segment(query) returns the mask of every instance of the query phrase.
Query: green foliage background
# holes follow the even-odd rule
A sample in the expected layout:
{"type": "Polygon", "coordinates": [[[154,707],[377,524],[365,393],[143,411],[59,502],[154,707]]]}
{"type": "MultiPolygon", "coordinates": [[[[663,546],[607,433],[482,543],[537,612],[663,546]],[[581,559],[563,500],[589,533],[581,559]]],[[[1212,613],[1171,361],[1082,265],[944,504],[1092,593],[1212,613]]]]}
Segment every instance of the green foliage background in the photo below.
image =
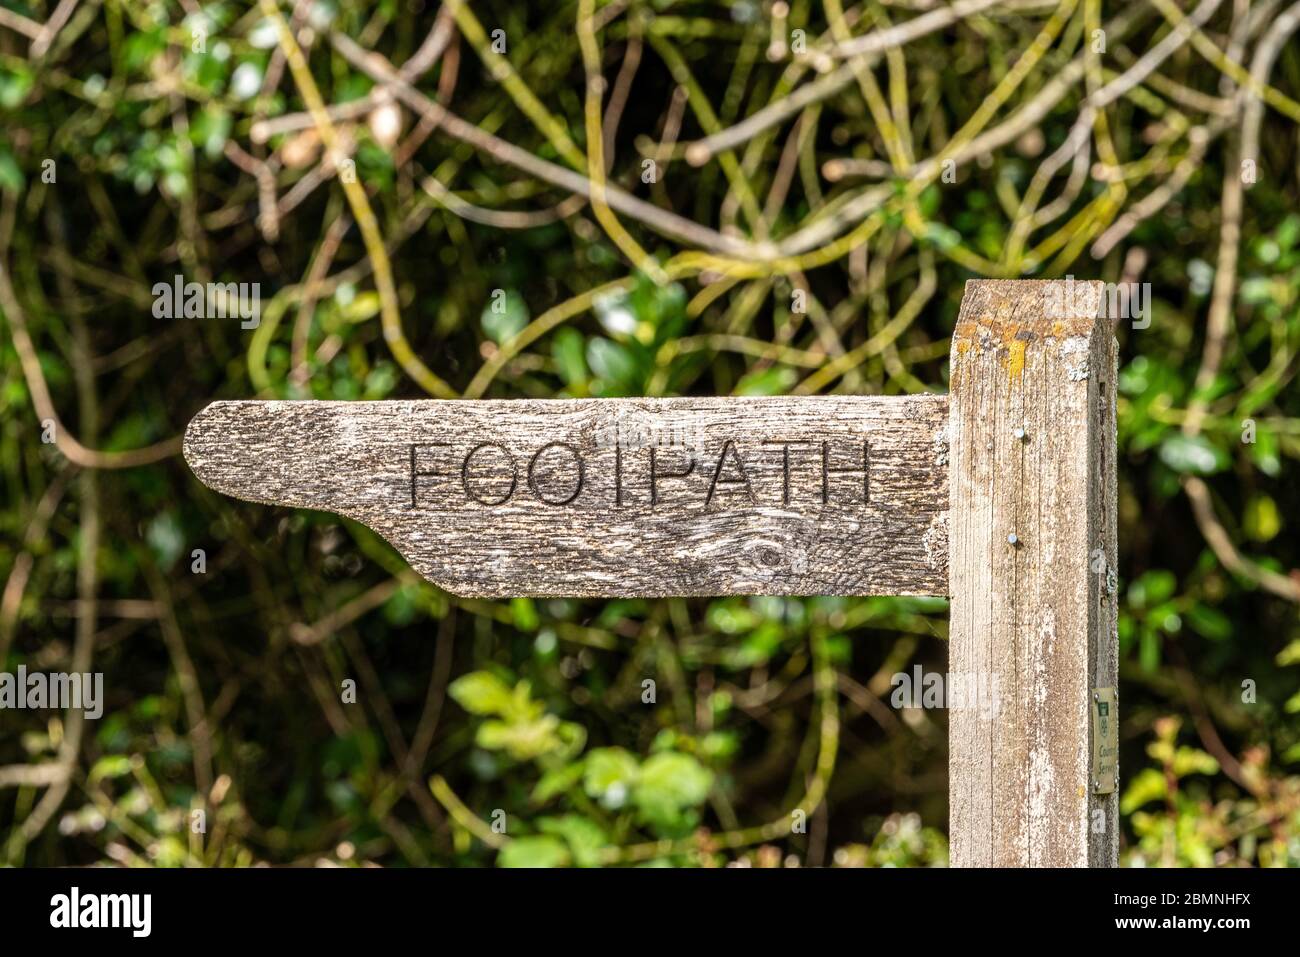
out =
{"type": "Polygon", "coordinates": [[[1243,79],[1223,57],[1251,66],[1282,5],[1227,5],[1154,71],[1081,125],[1093,152],[1035,178],[1075,128],[1087,93],[1121,75],[1182,17],[1173,3],[1044,2],[985,12],[895,48],[760,135],[701,164],[683,148],[817,81],[815,50],[922,15],[909,4],[655,2],[448,4],[446,48],[411,83],[476,128],[557,166],[598,173],[589,132],[606,124],[609,183],[729,237],[778,244],[805,226],[833,224],[823,243],[775,261],[689,247],[646,218],[603,213],[400,106],[400,136],[366,69],[332,33],[403,65],[436,27],[434,2],[281,3],[292,45],[264,4],[87,0],[45,35],[55,4],[2,0],[0,23],[0,351],[0,662],[5,669],[104,671],[106,714],[94,723],[56,712],[0,712],[0,859],[12,864],[669,865],[926,865],[946,863],[946,716],[890,707],[891,674],[945,668],[946,602],[904,598],[489,602],[456,598],[418,580],[377,536],[333,516],[246,505],[210,493],[184,467],[176,437],[211,399],[707,395],[945,390],[948,347],[964,281],[975,276],[1071,276],[1152,283],[1150,328],[1120,322],[1122,862],[1151,865],[1300,864],[1300,625],[1297,620],[1300,294],[1300,43],[1283,42],[1270,72],[1257,155],[1245,156],[1243,79]],[[154,319],[152,286],[174,277],[262,284],[262,321],[154,319]],[[960,152],[976,133],[1009,122],[1061,77],[1073,78],[1039,119],[972,156],[960,152]],[[284,133],[261,125],[308,109],[318,88],[344,163],[325,162],[312,114],[284,133]],[[605,81],[593,120],[585,93],[593,63],[605,81]],[[866,212],[846,205],[883,186],[866,212]]]}

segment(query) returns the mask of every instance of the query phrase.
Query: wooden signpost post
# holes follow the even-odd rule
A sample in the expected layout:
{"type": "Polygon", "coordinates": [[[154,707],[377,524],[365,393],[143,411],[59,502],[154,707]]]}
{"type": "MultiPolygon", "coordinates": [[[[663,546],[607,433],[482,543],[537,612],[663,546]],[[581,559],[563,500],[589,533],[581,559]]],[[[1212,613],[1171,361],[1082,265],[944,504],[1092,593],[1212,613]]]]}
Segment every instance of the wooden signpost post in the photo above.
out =
{"type": "Polygon", "coordinates": [[[950,857],[955,866],[1114,866],[1117,858],[1115,348],[1108,321],[1099,317],[1102,284],[1017,281],[970,281],[952,342],[950,396],[334,402],[217,401],[194,418],[185,434],[185,457],[197,476],[217,491],[254,502],[327,510],[355,519],[385,536],[423,577],[454,593],[470,596],[631,596],[936,594],[951,596],[949,678],[996,684],[998,708],[953,708],[950,718],[950,857]]]}

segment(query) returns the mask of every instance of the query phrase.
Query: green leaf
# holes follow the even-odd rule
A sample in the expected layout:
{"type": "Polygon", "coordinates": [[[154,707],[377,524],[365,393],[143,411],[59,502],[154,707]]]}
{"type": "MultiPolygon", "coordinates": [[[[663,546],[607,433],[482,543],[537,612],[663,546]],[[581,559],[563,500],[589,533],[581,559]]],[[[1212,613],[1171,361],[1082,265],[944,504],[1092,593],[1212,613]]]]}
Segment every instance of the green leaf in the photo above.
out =
{"type": "Polygon", "coordinates": [[[1199,774],[1212,775],[1217,774],[1219,767],[1217,760],[1207,753],[1198,749],[1182,746],[1177,749],[1173,761],[1173,772],[1179,778],[1192,774],[1199,774]]]}
{"type": "Polygon", "coordinates": [[[560,721],[556,730],[556,735],[559,741],[558,755],[563,760],[567,760],[577,755],[586,744],[587,732],[584,726],[574,722],[560,721]]]}
{"type": "Polygon", "coordinates": [[[1300,236],[1300,216],[1294,213],[1287,216],[1278,227],[1274,234],[1274,239],[1283,250],[1289,250],[1296,246],[1300,236]]]}
{"type": "Polygon", "coordinates": [[[1187,621],[1191,627],[1205,638],[1218,641],[1227,640],[1232,634],[1232,624],[1229,618],[1217,610],[1199,603],[1194,605],[1185,613],[1187,621]]]}
{"type": "Polygon", "coordinates": [[[263,18],[253,25],[246,36],[248,41],[255,49],[271,49],[277,46],[279,39],[278,29],[273,21],[263,18]]]}
{"type": "Polygon", "coordinates": [[[938,186],[933,183],[922,191],[918,203],[919,211],[924,219],[931,220],[938,211],[941,203],[941,191],[938,186]]]}
{"type": "Polygon", "coordinates": [[[149,524],[146,531],[146,539],[160,567],[167,571],[174,565],[183,550],[185,545],[183,532],[174,514],[169,511],[158,514],[149,524]]]}
{"type": "Polygon", "coordinates": [[[108,755],[97,760],[89,772],[89,781],[94,782],[107,778],[119,778],[132,772],[132,761],[130,757],[125,755],[108,755]]]}
{"type": "Polygon", "coordinates": [[[1120,802],[1121,813],[1127,815],[1150,801],[1163,800],[1166,794],[1166,782],[1164,774],[1157,768],[1144,768],[1134,777],[1125,791],[1120,802]]]}
{"type": "Polygon", "coordinates": [[[545,834],[562,837],[568,845],[575,863],[580,867],[596,867],[601,863],[601,851],[610,843],[607,835],[599,825],[589,819],[578,815],[570,814],[554,818],[540,818],[537,823],[538,829],[545,834]]]}
{"type": "Polygon", "coordinates": [[[1256,466],[1260,471],[1269,476],[1275,478],[1279,476],[1281,471],[1280,442],[1276,433],[1270,430],[1257,431],[1255,442],[1250,445],[1250,455],[1256,466]]]}
{"type": "Polygon", "coordinates": [[[564,327],[555,334],[552,344],[552,354],[559,372],[566,384],[571,387],[582,385],[587,381],[588,372],[584,356],[585,345],[582,334],[570,327],[564,327]]]}
{"type": "Polygon", "coordinates": [[[593,302],[592,308],[600,324],[610,335],[622,337],[632,336],[636,331],[638,324],[638,313],[637,304],[624,290],[616,290],[597,297],[593,302]]]}
{"type": "Polygon", "coordinates": [[[1142,574],[1130,587],[1128,593],[1130,602],[1135,606],[1141,608],[1150,608],[1163,602],[1173,595],[1178,581],[1172,572],[1162,569],[1153,569],[1142,574]]]}
{"type": "Polygon", "coordinates": [[[545,772],[531,793],[531,800],[536,804],[545,804],[553,798],[568,791],[581,781],[585,770],[583,762],[576,762],[545,772]]]}
{"type": "Polygon", "coordinates": [[[347,323],[359,323],[370,319],[379,313],[381,309],[381,299],[377,291],[363,291],[355,294],[354,298],[339,308],[340,315],[347,323]]]}
{"type": "Polygon", "coordinates": [[[926,223],[924,230],[919,238],[924,242],[928,242],[941,250],[950,250],[960,246],[962,236],[956,230],[941,224],[932,221],[926,223]]]}
{"type": "Polygon", "coordinates": [[[147,31],[130,32],[123,45],[122,60],[128,70],[146,72],[151,61],[166,49],[167,42],[160,27],[147,31]]]}
{"type": "Polygon", "coordinates": [[[624,749],[616,747],[593,749],[586,757],[583,781],[586,793],[611,810],[623,807],[636,784],[640,771],[637,760],[633,755],[624,749]]]}
{"type": "Polygon", "coordinates": [[[703,756],[712,761],[727,761],[733,758],[739,751],[740,744],[739,737],[734,731],[715,731],[706,734],[700,743],[700,751],[703,756]]]}
{"type": "Polygon", "coordinates": [[[218,104],[214,103],[199,112],[192,122],[190,129],[190,140],[196,146],[202,148],[208,160],[215,160],[222,156],[233,124],[231,115],[218,104]]]}
{"type": "Polygon", "coordinates": [[[797,373],[792,369],[777,366],[753,373],[748,374],[741,378],[735,389],[733,394],[748,396],[779,395],[787,392],[794,384],[797,379],[797,373]]]}
{"type": "Polygon", "coordinates": [[[1282,293],[1283,285],[1269,277],[1258,276],[1244,278],[1240,283],[1238,294],[1240,299],[1243,303],[1258,306],[1282,299],[1282,293]]]}
{"type": "Polygon", "coordinates": [[[511,712],[514,702],[511,689],[494,674],[484,671],[468,673],[451,683],[448,690],[452,697],[467,711],[478,715],[506,714],[511,712]]]}
{"type": "Polygon", "coordinates": [[[1159,665],[1161,657],[1161,640],[1158,632],[1150,628],[1143,628],[1140,635],[1139,648],[1139,662],[1143,670],[1147,672],[1154,672],[1159,665]]]}
{"type": "Polygon", "coordinates": [[[692,756],[674,752],[663,752],[652,756],[644,762],[634,796],[638,808],[646,819],[659,824],[672,823],[684,810],[696,807],[706,799],[713,782],[713,774],[692,756]]]}
{"type": "Polygon", "coordinates": [[[1264,493],[1250,497],[1246,504],[1243,525],[1247,536],[1258,542],[1267,542],[1276,536],[1282,528],[1281,514],[1274,499],[1264,493]]]}
{"type": "Polygon", "coordinates": [[[734,646],[729,657],[731,666],[742,670],[764,663],[778,653],[786,636],[786,632],[780,621],[768,620],[761,623],[747,634],[740,645],[734,646]]]}
{"type": "Polygon", "coordinates": [[[16,193],[21,192],[25,184],[25,178],[13,155],[6,149],[0,146],[0,187],[16,193]]]}
{"type": "Polygon", "coordinates": [[[634,383],[637,376],[637,361],[628,349],[608,339],[596,336],[587,343],[587,362],[596,375],[612,383],[626,385],[634,383]]]}
{"type": "Polygon", "coordinates": [[[551,868],[568,866],[570,859],[570,854],[563,841],[553,836],[542,835],[515,838],[500,851],[497,860],[497,866],[507,868],[551,868]]]}
{"type": "Polygon", "coordinates": [[[561,747],[563,742],[557,732],[560,725],[559,719],[552,715],[545,715],[537,719],[509,722],[493,719],[486,720],[479,727],[475,740],[479,746],[489,750],[506,750],[515,760],[526,761],[541,757],[561,747]]]}
{"type": "Polygon", "coordinates": [[[383,613],[385,621],[398,626],[408,625],[415,620],[418,610],[417,602],[419,595],[419,586],[410,585],[399,588],[385,603],[383,607],[383,613]]]}
{"type": "Polygon", "coordinates": [[[20,107],[33,85],[33,73],[21,65],[13,68],[6,68],[0,75],[0,108],[7,110],[15,110],[20,107]]]}
{"type": "Polygon", "coordinates": [[[515,627],[522,631],[535,632],[541,623],[534,601],[528,598],[513,598],[510,603],[511,611],[515,627]]]}
{"type": "Polygon", "coordinates": [[[263,80],[263,72],[261,67],[257,62],[246,61],[239,64],[232,74],[228,91],[231,96],[239,100],[248,100],[255,96],[260,90],[263,80]]]}
{"type": "Polygon", "coordinates": [[[520,332],[527,326],[529,315],[527,307],[519,293],[513,289],[507,290],[493,290],[488,303],[482,311],[480,321],[485,334],[499,344],[504,344],[520,332]]]}
{"type": "Polygon", "coordinates": [[[1191,436],[1180,434],[1174,434],[1165,439],[1160,446],[1159,455],[1164,464],[1180,474],[1210,475],[1228,468],[1230,460],[1227,454],[1201,435],[1191,436]]]}

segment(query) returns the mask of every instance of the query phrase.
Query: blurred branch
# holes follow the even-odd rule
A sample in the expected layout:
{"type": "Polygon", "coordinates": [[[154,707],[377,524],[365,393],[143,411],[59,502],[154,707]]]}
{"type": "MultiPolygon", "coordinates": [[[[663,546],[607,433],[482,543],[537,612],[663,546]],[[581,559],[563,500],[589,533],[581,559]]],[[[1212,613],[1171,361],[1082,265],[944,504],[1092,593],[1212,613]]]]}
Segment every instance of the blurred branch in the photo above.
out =
{"type": "Polygon", "coordinates": [[[14,292],[9,275],[10,245],[15,207],[14,194],[6,192],[0,219],[0,306],[8,321],[13,341],[36,415],[44,428],[47,423],[53,426],[54,443],[69,461],[84,469],[123,469],[152,464],[178,454],[183,440],[178,436],[143,448],[126,451],[99,451],[86,447],[64,426],[55,408],[36,350],[29,333],[24,312],[14,292]]]}
{"type": "MultiPolygon", "coordinates": [[[[404,334],[391,265],[378,224],[365,191],[354,175],[340,175],[340,182],[359,228],[374,270],[375,282],[381,303],[381,319],[385,341],[401,368],[430,395],[445,399],[458,397],[458,393],[426,366],[414,352],[404,334]]],[[[313,117],[316,128],[334,166],[341,166],[347,152],[329,116],[301,50],[273,0],[260,0],[263,12],[276,26],[294,80],[313,117]]]]}
{"type": "MultiPolygon", "coordinates": [[[[380,54],[367,52],[342,33],[332,33],[331,41],[342,56],[377,82],[385,84],[412,110],[436,123],[439,130],[478,149],[497,161],[510,164],[547,182],[590,200],[591,185],[585,176],[548,162],[459,118],[407,83],[380,54]]],[[[758,255],[758,251],[744,241],[723,235],[677,215],[660,209],[609,184],[606,189],[606,197],[611,208],[641,221],[661,233],[702,248],[739,255],[758,255]]]]}
{"type": "Polygon", "coordinates": [[[1251,581],[1275,595],[1293,602],[1300,603],[1300,582],[1291,577],[1274,572],[1247,558],[1238,551],[1222,524],[1215,515],[1208,487],[1201,478],[1187,477],[1183,481],[1183,488],[1191,504],[1200,531],[1218,559],[1226,569],[1251,581]]]}
{"type": "Polygon", "coordinates": [[[0,25],[33,39],[41,35],[43,29],[42,25],[14,11],[7,8],[0,7],[0,25]]]}

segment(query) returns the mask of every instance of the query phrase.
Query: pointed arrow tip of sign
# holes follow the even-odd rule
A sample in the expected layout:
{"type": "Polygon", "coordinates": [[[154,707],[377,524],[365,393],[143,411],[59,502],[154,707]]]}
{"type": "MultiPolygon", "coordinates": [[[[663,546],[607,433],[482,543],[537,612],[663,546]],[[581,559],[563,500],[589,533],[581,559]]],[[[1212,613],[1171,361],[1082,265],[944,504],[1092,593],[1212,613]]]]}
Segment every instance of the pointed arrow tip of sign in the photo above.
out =
{"type": "Polygon", "coordinates": [[[206,423],[211,417],[214,408],[222,403],[214,402],[209,404],[192,418],[185,429],[182,446],[183,457],[191,470],[205,484],[209,484],[203,475],[210,435],[206,429],[206,423]]]}

